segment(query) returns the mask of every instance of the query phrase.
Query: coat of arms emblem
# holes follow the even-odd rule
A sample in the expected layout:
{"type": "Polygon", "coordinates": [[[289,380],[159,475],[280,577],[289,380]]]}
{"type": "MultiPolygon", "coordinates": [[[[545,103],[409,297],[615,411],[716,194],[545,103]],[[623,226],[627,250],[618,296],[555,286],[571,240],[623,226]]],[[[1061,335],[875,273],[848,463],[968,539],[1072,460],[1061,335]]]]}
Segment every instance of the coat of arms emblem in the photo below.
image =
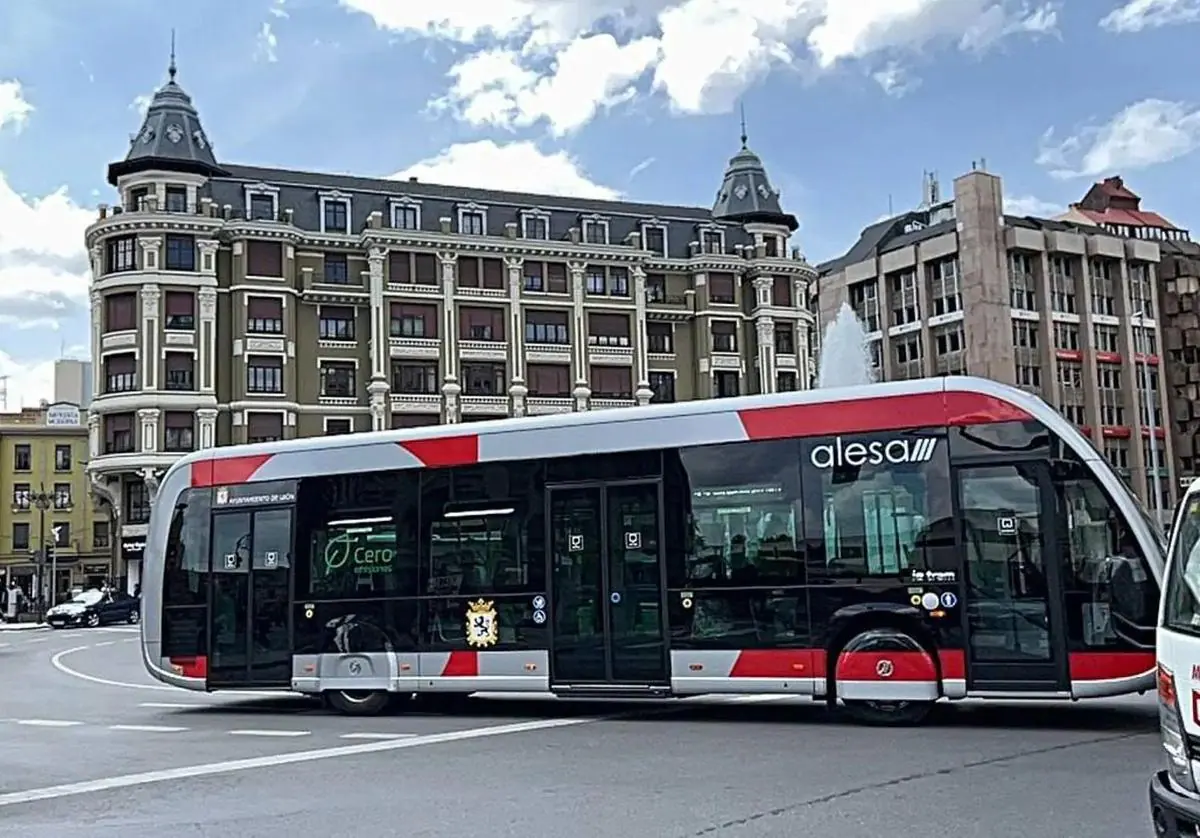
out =
{"type": "Polygon", "coordinates": [[[487,601],[481,599],[468,603],[465,622],[467,644],[476,648],[485,648],[495,645],[499,640],[497,615],[493,601],[487,601]]]}

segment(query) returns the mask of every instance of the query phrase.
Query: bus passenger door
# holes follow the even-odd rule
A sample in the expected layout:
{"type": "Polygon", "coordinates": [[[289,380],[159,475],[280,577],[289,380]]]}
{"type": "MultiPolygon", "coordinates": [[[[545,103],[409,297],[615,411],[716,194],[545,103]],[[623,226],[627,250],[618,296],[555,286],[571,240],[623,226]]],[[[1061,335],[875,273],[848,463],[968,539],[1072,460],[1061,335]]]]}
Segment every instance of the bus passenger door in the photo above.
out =
{"type": "Polygon", "coordinates": [[[961,552],[964,559],[962,587],[968,693],[1060,694],[1069,690],[1065,622],[1057,556],[1058,523],[1054,514],[1054,495],[1046,463],[1026,462],[1016,464],[967,466],[955,468],[961,552]]]}
{"type": "Polygon", "coordinates": [[[556,690],[569,693],[664,690],[668,682],[661,533],[662,529],[660,484],[655,480],[552,488],[547,492],[550,566],[550,600],[552,635],[551,684],[556,690]]]}
{"type": "Polygon", "coordinates": [[[292,646],[291,607],[292,510],[275,508],[241,512],[219,512],[213,515],[211,566],[212,590],[210,632],[208,686],[215,689],[240,686],[271,687],[290,687],[292,646]]]}

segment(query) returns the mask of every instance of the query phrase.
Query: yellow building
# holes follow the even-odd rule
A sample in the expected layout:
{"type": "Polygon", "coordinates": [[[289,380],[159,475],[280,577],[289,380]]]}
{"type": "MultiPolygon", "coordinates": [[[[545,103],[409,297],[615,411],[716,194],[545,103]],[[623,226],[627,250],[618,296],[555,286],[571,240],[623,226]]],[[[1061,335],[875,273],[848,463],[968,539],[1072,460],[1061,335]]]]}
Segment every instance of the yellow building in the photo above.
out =
{"type": "Polygon", "coordinates": [[[88,432],[78,407],[62,403],[0,415],[0,580],[5,588],[14,580],[33,601],[38,589],[38,578],[44,580],[41,588],[48,602],[51,598],[51,577],[57,572],[56,599],[60,599],[76,586],[96,586],[111,577],[113,564],[112,525],[107,507],[98,506],[90,489],[86,469],[88,453],[88,432]],[[49,558],[39,569],[39,558],[44,554],[49,558]]]}

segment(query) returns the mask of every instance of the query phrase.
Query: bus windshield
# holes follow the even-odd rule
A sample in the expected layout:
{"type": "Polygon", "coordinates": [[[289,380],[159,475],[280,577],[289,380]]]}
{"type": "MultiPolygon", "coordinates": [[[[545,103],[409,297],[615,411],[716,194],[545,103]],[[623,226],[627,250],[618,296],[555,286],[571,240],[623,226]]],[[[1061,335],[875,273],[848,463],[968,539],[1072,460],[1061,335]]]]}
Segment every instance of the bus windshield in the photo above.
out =
{"type": "Polygon", "coordinates": [[[1189,493],[1175,525],[1174,541],[1167,584],[1166,602],[1164,621],[1166,627],[1190,633],[1200,634],[1200,493],[1189,493]]]}

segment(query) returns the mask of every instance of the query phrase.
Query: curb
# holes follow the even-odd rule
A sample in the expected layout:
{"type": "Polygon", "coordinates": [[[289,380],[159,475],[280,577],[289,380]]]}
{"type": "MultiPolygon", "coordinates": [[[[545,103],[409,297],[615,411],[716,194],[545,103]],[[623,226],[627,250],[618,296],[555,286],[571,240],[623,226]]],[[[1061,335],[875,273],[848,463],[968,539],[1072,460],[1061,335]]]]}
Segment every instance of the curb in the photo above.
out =
{"type": "Polygon", "coordinates": [[[51,627],[47,624],[29,623],[21,623],[14,625],[0,623],[0,633],[15,632],[24,632],[48,630],[51,627]]]}

